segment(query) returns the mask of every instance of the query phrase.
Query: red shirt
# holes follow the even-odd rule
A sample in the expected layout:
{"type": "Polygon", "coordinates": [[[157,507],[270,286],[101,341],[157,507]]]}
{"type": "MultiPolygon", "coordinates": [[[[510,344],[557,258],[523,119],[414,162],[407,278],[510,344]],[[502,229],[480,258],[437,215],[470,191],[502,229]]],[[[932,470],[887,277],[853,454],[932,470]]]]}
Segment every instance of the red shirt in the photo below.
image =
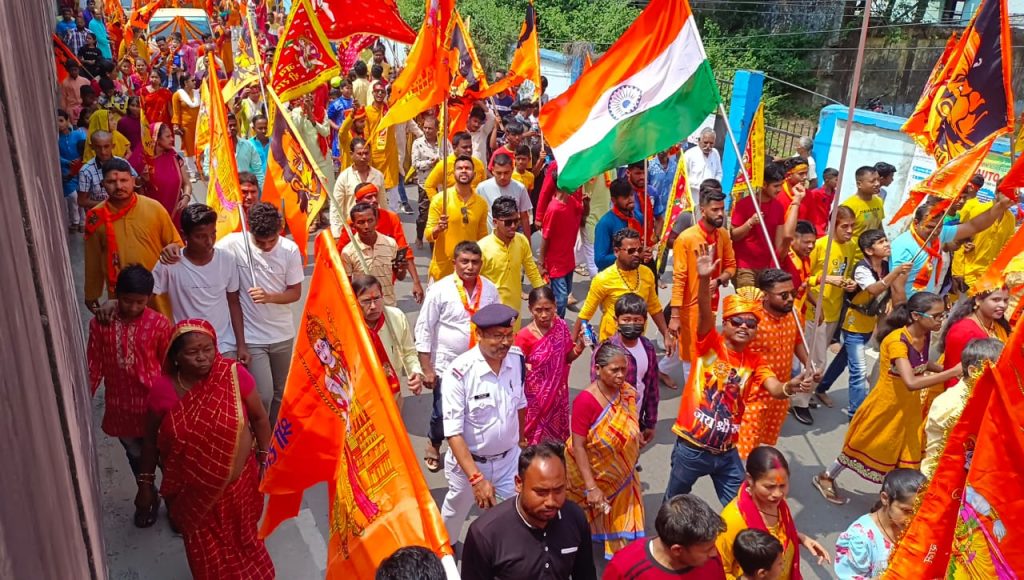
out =
{"type": "MultiPolygon", "coordinates": [[[[409,246],[402,227],[401,221],[397,214],[389,210],[382,208],[378,208],[378,222],[376,228],[377,232],[395,239],[398,249],[408,248],[409,246]]],[[[337,246],[340,252],[351,240],[347,231],[343,228],[339,237],[337,246]]],[[[412,256],[411,253],[407,255],[407,260],[411,260],[412,256]]]]}
{"type": "Polygon", "coordinates": [[[808,221],[813,224],[816,230],[816,234],[818,238],[825,236],[827,232],[830,211],[835,193],[834,191],[827,191],[824,187],[808,190],[799,207],[798,216],[799,219],[808,221]]]}
{"type": "Polygon", "coordinates": [[[564,202],[556,198],[552,199],[548,205],[542,221],[542,237],[549,242],[545,254],[544,266],[547,270],[550,278],[560,278],[573,271],[576,266],[574,250],[582,217],[583,208],[581,202],[573,196],[567,196],[564,202]]]}
{"type": "MultiPolygon", "coordinates": [[[[776,231],[785,221],[785,208],[777,198],[765,203],[761,203],[762,220],[772,238],[772,242],[766,242],[760,225],[754,226],[745,238],[739,240],[733,239],[733,247],[736,257],[738,268],[756,270],[773,267],[772,255],[776,231]]],[[[755,212],[755,208],[752,197],[748,195],[738,202],[734,210],[731,222],[734,228],[742,226],[755,212]]]]}
{"type": "Polygon", "coordinates": [[[708,560],[700,567],[681,570],[669,570],[656,561],[650,551],[649,543],[653,541],[652,537],[634,541],[618,552],[609,563],[601,579],[604,580],[725,580],[725,574],[723,566],[717,554],[708,560]]]}

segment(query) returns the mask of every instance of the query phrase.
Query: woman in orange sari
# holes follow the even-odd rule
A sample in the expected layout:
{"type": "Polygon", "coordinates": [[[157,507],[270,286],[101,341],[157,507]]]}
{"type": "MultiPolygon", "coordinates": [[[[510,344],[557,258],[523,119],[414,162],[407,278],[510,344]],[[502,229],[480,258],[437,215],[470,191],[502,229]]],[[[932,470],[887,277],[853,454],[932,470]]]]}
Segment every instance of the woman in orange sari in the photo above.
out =
{"type": "Polygon", "coordinates": [[[570,437],[567,446],[567,464],[569,476],[568,498],[585,509],[591,528],[593,542],[603,542],[605,559],[610,560],[616,552],[633,540],[644,537],[644,518],[641,486],[636,468],[640,452],[640,432],[635,388],[625,382],[627,363],[626,350],[608,342],[599,347],[594,357],[597,379],[576,397],[573,403],[570,437]]]}
{"type": "Polygon", "coordinates": [[[257,488],[266,464],[271,428],[252,376],[238,362],[220,356],[213,327],[206,320],[186,319],[176,324],[164,362],[164,375],[152,383],[148,425],[140,468],[136,506],[151,506],[156,502],[155,471],[158,454],[162,468],[161,494],[166,500],[172,526],[182,533],[191,573],[196,580],[272,580],[276,573],[263,541],[257,538],[257,525],[263,509],[263,497],[257,488]]]}

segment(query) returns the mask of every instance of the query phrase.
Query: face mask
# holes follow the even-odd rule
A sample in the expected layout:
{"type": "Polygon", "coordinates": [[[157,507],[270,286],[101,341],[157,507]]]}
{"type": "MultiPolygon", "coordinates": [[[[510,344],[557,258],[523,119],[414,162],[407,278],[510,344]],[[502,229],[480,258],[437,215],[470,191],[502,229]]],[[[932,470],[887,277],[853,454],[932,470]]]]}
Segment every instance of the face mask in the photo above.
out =
{"type": "Polygon", "coordinates": [[[644,324],[624,324],[619,326],[619,332],[622,336],[624,338],[628,340],[634,340],[640,337],[643,334],[644,324]]]}

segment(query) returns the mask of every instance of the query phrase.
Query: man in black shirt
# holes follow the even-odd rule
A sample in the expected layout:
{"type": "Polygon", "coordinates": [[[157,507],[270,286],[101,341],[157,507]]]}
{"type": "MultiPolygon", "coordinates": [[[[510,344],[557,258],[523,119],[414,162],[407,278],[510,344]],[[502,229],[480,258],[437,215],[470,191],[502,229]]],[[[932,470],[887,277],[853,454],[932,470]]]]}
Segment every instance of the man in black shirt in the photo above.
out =
{"type": "Polygon", "coordinates": [[[574,503],[565,501],[567,480],[563,446],[556,442],[546,442],[525,448],[521,453],[515,480],[517,495],[487,511],[470,526],[464,546],[461,573],[463,580],[569,580],[597,580],[593,561],[590,527],[582,510],[574,503]]]}

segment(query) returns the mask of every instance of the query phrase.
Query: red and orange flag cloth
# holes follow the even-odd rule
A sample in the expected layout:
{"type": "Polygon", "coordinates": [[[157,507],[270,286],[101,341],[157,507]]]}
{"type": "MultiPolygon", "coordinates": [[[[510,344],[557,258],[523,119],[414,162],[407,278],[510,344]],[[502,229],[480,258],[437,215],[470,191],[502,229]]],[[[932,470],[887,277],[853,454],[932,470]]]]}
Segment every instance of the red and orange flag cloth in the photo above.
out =
{"type": "Polygon", "coordinates": [[[311,92],[317,87],[328,82],[331,78],[340,74],[340,68],[337,57],[311,5],[309,0],[295,0],[293,4],[275,53],[268,83],[270,88],[275,91],[282,101],[289,101],[311,92]]]}

